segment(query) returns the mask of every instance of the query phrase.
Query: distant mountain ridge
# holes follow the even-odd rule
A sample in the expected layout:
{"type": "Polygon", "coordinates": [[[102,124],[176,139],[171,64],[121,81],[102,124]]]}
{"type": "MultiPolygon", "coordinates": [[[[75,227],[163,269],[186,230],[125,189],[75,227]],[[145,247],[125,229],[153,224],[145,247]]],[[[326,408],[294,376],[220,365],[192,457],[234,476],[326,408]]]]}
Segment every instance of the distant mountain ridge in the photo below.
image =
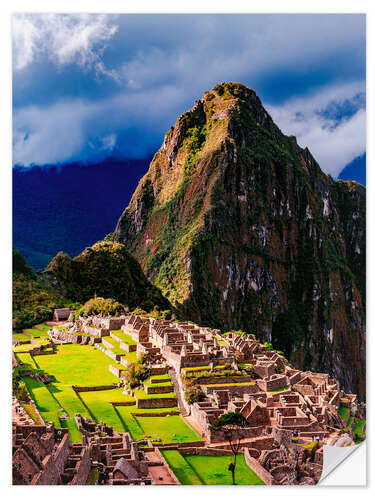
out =
{"type": "Polygon", "coordinates": [[[338,179],[351,181],[355,181],[365,186],[366,186],[366,153],[356,158],[345,167],[339,174],[338,179]]]}
{"type": "Polygon", "coordinates": [[[197,323],[227,329],[243,329],[283,350],[289,359],[300,368],[329,372],[348,390],[365,397],[365,187],[355,182],[336,181],[323,172],[307,148],[301,149],[293,136],[284,136],[251,88],[231,82],[218,85],[203,95],[190,110],[180,116],[168,132],[147,173],[141,180],[130,202],[117,223],[115,239],[124,244],[139,261],[146,275],[184,315],[197,323]]]}
{"type": "MultiPolygon", "coordinates": [[[[44,269],[52,258],[60,251],[64,251],[72,257],[78,255],[83,249],[101,239],[114,229],[117,220],[125,205],[129,203],[139,181],[147,171],[152,157],[142,159],[122,161],[107,160],[93,165],[68,164],[46,167],[15,167],[13,173],[13,244],[27,259],[34,269],[44,269]]],[[[355,160],[342,170],[338,179],[347,180],[354,180],[365,185],[365,155],[355,160]]]]}
{"type": "Polygon", "coordinates": [[[151,158],[120,161],[109,159],[101,163],[88,165],[73,164],[45,167],[13,168],[13,244],[25,257],[33,269],[44,269],[48,263],[59,251],[63,251],[74,257],[88,246],[103,238],[114,229],[116,221],[123,209],[123,204],[129,202],[139,180],[147,170],[151,158]]]}

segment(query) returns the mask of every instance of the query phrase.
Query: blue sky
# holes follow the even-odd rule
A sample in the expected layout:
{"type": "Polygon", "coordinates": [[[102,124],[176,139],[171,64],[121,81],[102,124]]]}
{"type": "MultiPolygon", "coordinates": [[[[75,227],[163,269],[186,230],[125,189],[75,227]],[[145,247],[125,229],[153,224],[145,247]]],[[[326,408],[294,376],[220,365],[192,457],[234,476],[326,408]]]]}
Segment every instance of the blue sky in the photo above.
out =
{"type": "Polygon", "coordinates": [[[13,162],[22,165],[62,163],[72,161],[95,162],[108,156],[123,157],[141,157],[153,153],[160,147],[165,133],[180,114],[190,107],[206,90],[223,81],[237,81],[254,88],[274,120],[286,134],[296,134],[299,145],[309,147],[324,171],[336,176],[346,164],[364,153],[366,141],[365,96],[365,16],[356,14],[242,15],[104,15],[18,14],[13,16],[13,162]]]}

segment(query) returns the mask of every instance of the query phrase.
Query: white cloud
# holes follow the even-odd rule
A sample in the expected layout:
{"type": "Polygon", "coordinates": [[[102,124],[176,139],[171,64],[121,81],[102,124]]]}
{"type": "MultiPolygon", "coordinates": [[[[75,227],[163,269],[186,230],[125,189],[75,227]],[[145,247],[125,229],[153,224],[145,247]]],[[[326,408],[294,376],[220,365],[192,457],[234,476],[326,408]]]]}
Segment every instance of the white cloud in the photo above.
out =
{"type": "Polygon", "coordinates": [[[83,134],[83,123],[90,113],[90,109],[84,103],[77,101],[65,101],[43,109],[33,106],[21,109],[15,112],[13,119],[13,163],[28,165],[32,163],[40,165],[62,161],[71,157],[83,148],[86,139],[83,134]]]}
{"type": "Polygon", "coordinates": [[[116,144],[117,138],[116,134],[113,133],[106,136],[101,139],[102,147],[102,149],[108,152],[112,152],[116,144]]]}
{"type": "Polygon", "coordinates": [[[265,106],[275,122],[285,134],[295,135],[300,146],[303,147],[307,146],[324,171],[336,177],[347,164],[354,158],[364,153],[366,149],[366,113],[364,109],[360,109],[352,116],[343,120],[337,125],[333,119],[326,118],[318,113],[325,110],[332,103],[340,104],[348,100],[352,100],[357,94],[364,91],[364,82],[357,82],[340,86],[323,89],[313,96],[289,100],[281,106],[265,106]]]}
{"type": "Polygon", "coordinates": [[[70,64],[74,63],[85,69],[93,68],[97,73],[103,73],[115,77],[117,73],[106,69],[101,58],[106,43],[117,32],[118,26],[112,23],[113,16],[101,14],[99,15],[89,14],[14,14],[12,19],[13,53],[14,71],[20,71],[42,56],[46,56],[51,61],[58,65],[70,64]]]}
{"type": "Polygon", "coordinates": [[[124,157],[140,157],[150,153],[150,148],[155,148],[155,130],[163,135],[172,124],[168,120],[168,116],[177,116],[175,110],[178,105],[184,111],[183,99],[186,97],[183,92],[170,86],[159,88],[156,99],[154,90],[145,90],[131,94],[125,92],[112,98],[93,101],[84,101],[80,99],[66,100],[45,107],[31,106],[17,109],[13,116],[13,164],[20,164],[26,166],[59,163],[68,161],[97,159],[98,153],[107,154],[120,147],[124,157]],[[120,141],[118,130],[128,133],[126,140],[120,141]]]}

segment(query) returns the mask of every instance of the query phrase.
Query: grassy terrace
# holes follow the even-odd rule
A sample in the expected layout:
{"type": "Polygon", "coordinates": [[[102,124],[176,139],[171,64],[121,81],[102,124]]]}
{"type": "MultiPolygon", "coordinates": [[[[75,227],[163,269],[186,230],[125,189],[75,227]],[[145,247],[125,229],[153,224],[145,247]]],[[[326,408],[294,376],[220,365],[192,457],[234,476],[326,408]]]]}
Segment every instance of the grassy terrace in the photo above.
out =
{"type": "Polygon", "coordinates": [[[254,366],[250,363],[247,363],[243,362],[244,363],[239,363],[238,365],[240,369],[243,369],[250,368],[250,369],[254,366]]]}
{"type": "Polygon", "coordinates": [[[48,338],[48,333],[47,335],[46,331],[42,331],[38,329],[32,328],[33,329],[29,329],[25,330],[26,333],[35,338],[48,338]]]}
{"type": "Polygon", "coordinates": [[[139,427],[143,430],[144,434],[152,439],[160,438],[163,443],[184,442],[201,441],[201,437],[194,429],[190,427],[180,415],[173,415],[166,417],[149,417],[139,416],[135,417],[139,427]]]}
{"type": "Polygon", "coordinates": [[[276,393],[283,392],[289,390],[289,386],[286,386],[276,389],[268,391],[266,392],[271,393],[276,393]]]}
{"type": "Polygon", "coordinates": [[[150,399],[169,398],[175,398],[176,396],[174,392],[165,393],[157,394],[146,394],[144,390],[138,389],[134,389],[134,394],[137,399],[150,399]]]}
{"type": "MultiPolygon", "coordinates": [[[[80,399],[91,419],[98,423],[103,422],[110,426],[112,426],[119,432],[123,432],[127,430],[124,425],[114,407],[109,403],[114,402],[134,402],[135,406],[135,401],[131,396],[122,394],[122,389],[112,389],[112,390],[81,392],[78,395],[79,400],[80,399]]],[[[130,407],[134,410],[136,406],[130,407]]]]}
{"type": "Polygon", "coordinates": [[[351,428],[353,421],[353,416],[349,416],[345,429],[347,432],[350,428],[351,430],[351,428]]]}
{"type": "Polygon", "coordinates": [[[186,485],[200,485],[204,484],[196,473],[182,455],[176,450],[162,450],[161,452],[168,463],[181,484],[186,485]]]}
{"type": "Polygon", "coordinates": [[[352,429],[355,440],[359,442],[364,439],[366,437],[363,431],[364,426],[366,422],[366,420],[362,419],[358,419],[354,424],[352,429]]]}
{"type": "Polygon", "coordinates": [[[345,422],[347,419],[349,415],[349,408],[344,406],[340,406],[338,410],[339,415],[341,419],[345,422]]]}
{"type": "Polygon", "coordinates": [[[111,332],[117,336],[119,338],[125,343],[129,345],[136,345],[137,343],[133,340],[131,336],[125,333],[121,330],[111,330],[111,332]]]}
{"type": "MultiPolygon", "coordinates": [[[[183,455],[174,450],[163,450],[162,453],[164,457],[168,462],[181,484],[188,485],[196,485],[200,484],[207,485],[232,485],[231,474],[228,470],[228,465],[234,459],[230,456],[222,456],[216,457],[192,455],[183,455]]],[[[237,459],[236,474],[236,484],[241,485],[264,485],[263,481],[247,466],[243,455],[239,455],[237,459]]]]}
{"type": "Polygon", "coordinates": [[[151,382],[149,379],[145,381],[144,380],[143,384],[150,387],[164,387],[169,386],[173,387],[171,380],[167,381],[169,380],[158,382],[151,382]]]}
{"type": "Polygon", "coordinates": [[[232,386],[246,386],[255,385],[255,382],[237,382],[235,383],[225,382],[225,378],[223,376],[223,381],[222,383],[208,384],[201,384],[199,385],[211,387],[232,386]]]}
{"type": "MultiPolygon", "coordinates": [[[[208,371],[210,370],[210,366],[208,365],[203,365],[205,366],[189,367],[185,367],[180,370],[184,373],[198,371],[208,371]]],[[[221,369],[225,368],[225,365],[217,365],[213,368],[217,369],[221,369]]]]}
{"type": "Polygon", "coordinates": [[[46,330],[46,331],[52,328],[51,326],[44,323],[40,324],[36,325],[35,324],[34,329],[39,329],[46,330]]]}
{"type": "Polygon", "coordinates": [[[132,363],[136,363],[138,360],[138,358],[136,352],[125,352],[122,356],[121,354],[121,359],[124,358],[125,358],[125,360],[132,363]]]}
{"type": "Polygon", "coordinates": [[[165,373],[167,374],[154,375],[150,376],[150,382],[152,379],[153,383],[155,383],[171,381],[171,377],[170,377],[169,373],[165,373]]]}
{"type": "Polygon", "coordinates": [[[18,361],[26,365],[30,365],[29,366],[34,369],[37,368],[37,367],[32,356],[28,353],[16,353],[15,356],[18,361]]]}
{"type": "MultiPolygon", "coordinates": [[[[53,382],[47,386],[29,377],[23,377],[31,396],[35,402],[42,417],[46,422],[53,421],[56,426],[60,426],[58,416],[62,407],[71,418],[64,425],[68,427],[70,436],[73,442],[79,441],[81,437],[74,420],[74,414],[79,413],[90,418],[90,413],[82,400],[76,394],[70,385],[105,385],[115,383],[119,380],[108,370],[109,360],[101,351],[91,346],[73,345],[62,345],[56,347],[56,354],[36,356],[32,357],[28,354],[16,354],[23,363],[34,364],[39,369],[53,377],[53,382]]],[[[105,418],[108,413],[104,412],[105,418]]]]}
{"type": "Polygon", "coordinates": [[[24,333],[13,333],[13,338],[20,341],[30,341],[30,336],[24,333]]]}
{"type": "Polygon", "coordinates": [[[19,345],[14,347],[13,350],[16,353],[26,353],[36,347],[36,344],[22,344],[24,345],[19,345]]]}
{"type": "MultiPolygon", "coordinates": [[[[74,344],[58,345],[55,354],[35,356],[31,356],[28,352],[16,353],[16,358],[28,367],[50,375],[53,382],[47,386],[29,377],[23,377],[30,394],[45,422],[53,421],[57,427],[67,427],[72,441],[77,442],[81,440],[81,436],[76,426],[74,414],[79,413],[90,418],[99,423],[104,421],[108,425],[112,426],[119,432],[128,431],[134,439],[142,439],[146,436],[160,438],[162,442],[193,441],[201,440],[199,436],[179,415],[163,416],[151,416],[157,413],[179,412],[179,407],[155,409],[136,409],[135,400],[132,396],[122,394],[122,388],[106,390],[75,393],[71,387],[73,385],[83,386],[106,385],[118,382],[118,378],[113,375],[108,369],[110,364],[123,368],[122,364],[115,363],[100,350],[92,346],[74,344]],[[58,416],[63,414],[62,409],[71,417],[64,422],[60,423],[58,416]],[[134,402],[129,406],[117,406],[109,403],[134,402]]],[[[147,395],[143,390],[139,389],[135,391],[138,398],[142,399],[176,397],[174,392],[163,394],[147,395]]],[[[170,375],[152,375],[152,379],[157,381],[155,385],[170,385],[170,375]]]]}
{"type": "Polygon", "coordinates": [[[40,425],[41,423],[35,410],[31,404],[25,403],[22,405],[26,412],[32,419],[36,425],[40,425]]]}

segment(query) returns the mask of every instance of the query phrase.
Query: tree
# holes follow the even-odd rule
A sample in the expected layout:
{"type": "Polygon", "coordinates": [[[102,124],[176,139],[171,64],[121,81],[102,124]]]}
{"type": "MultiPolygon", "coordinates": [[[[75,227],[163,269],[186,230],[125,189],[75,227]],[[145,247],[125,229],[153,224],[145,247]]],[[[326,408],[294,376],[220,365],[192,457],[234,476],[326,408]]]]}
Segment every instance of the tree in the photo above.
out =
{"type": "Polygon", "coordinates": [[[241,429],[248,426],[246,418],[239,412],[229,412],[221,416],[210,426],[210,430],[216,431],[219,430],[223,431],[226,439],[229,443],[234,458],[232,463],[229,464],[228,469],[232,474],[232,484],[235,485],[235,471],[237,456],[239,452],[242,435],[241,429]]]}

